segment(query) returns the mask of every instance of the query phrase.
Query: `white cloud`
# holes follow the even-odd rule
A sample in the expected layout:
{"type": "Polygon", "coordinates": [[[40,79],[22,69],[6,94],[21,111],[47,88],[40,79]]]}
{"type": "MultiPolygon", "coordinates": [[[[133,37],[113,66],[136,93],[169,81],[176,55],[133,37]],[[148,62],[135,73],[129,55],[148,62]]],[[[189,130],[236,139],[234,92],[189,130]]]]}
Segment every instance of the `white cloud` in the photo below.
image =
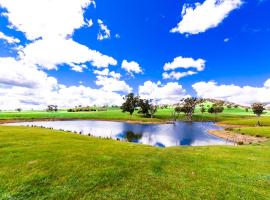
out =
{"type": "Polygon", "coordinates": [[[94,74],[98,75],[99,76],[109,76],[116,79],[120,79],[121,78],[121,74],[119,73],[117,73],[113,71],[110,72],[108,68],[107,68],[103,70],[94,70],[94,74]]]}
{"type": "Polygon", "coordinates": [[[224,41],[226,43],[230,41],[230,39],[229,38],[225,38],[224,41]]]}
{"type": "Polygon", "coordinates": [[[194,68],[198,71],[203,71],[205,68],[205,63],[206,61],[202,59],[198,59],[196,60],[192,58],[186,58],[179,56],[174,59],[173,62],[169,63],[166,63],[163,68],[164,68],[165,71],[173,70],[178,69],[185,69],[194,68]]]}
{"type": "Polygon", "coordinates": [[[59,108],[70,108],[79,105],[87,106],[99,105],[99,106],[106,105],[121,105],[123,101],[123,97],[117,93],[83,86],[73,86],[69,87],[63,86],[60,87],[56,90],[49,90],[48,87],[46,91],[44,88],[40,91],[29,88],[19,87],[15,86],[8,88],[6,88],[0,85],[0,93],[1,97],[0,102],[0,109],[3,110],[14,109],[18,108],[29,109],[46,109],[47,105],[53,104],[59,106],[59,108]]]}
{"type": "Polygon", "coordinates": [[[98,23],[100,28],[100,32],[98,34],[97,39],[101,41],[101,40],[110,39],[111,35],[109,28],[104,23],[101,19],[98,19],[98,23]]]}
{"type": "Polygon", "coordinates": [[[161,75],[163,75],[163,79],[169,79],[178,80],[184,77],[189,76],[196,74],[198,73],[193,71],[181,72],[177,72],[173,71],[169,73],[165,72],[161,75]]]}
{"type": "Polygon", "coordinates": [[[123,60],[121,68],[128,72],[128,73],[132,75],[135,74],[133,73],[138,74],[143,72],[140,66],[137,62],[133,61],[129,62],[127,60],[123,60]]]}
{"type": "MultiPolygon", "coordinates": [[[[19,61],[9,57],[7,58],[0,58],[0,100],[0,109],[13,109],[17,108],[30,109],[45,109],[48,104],[55,104],[62,108],[69,108],[78,105],[120,105],[123,101],[122,96],[114,91],[118,91],[117,87],[121,88],[126,87],[122,81],[118,82],[114,79],[111,88],[106,88],[96,89],[79,85],[81,86],[73,86],[69,87],[59,84],[57,80],[53,77],[48,76],[45,72],[37,69],[37,66],[33,65],[27,65],[19,59],[19,61]]],[[[112,76],[116,74],[111,72],[112,76]]]]}
{"type": "Polygon", "coordinates": [[[269,105],[270,101],[270,89],[269,84],[269,80],[265,82],[264,87],[256,87],[246,86],[242,87],[234,85],[219,85],[215,82],[211,81],[212,82],[200,82],[196,83],[192,86],[197,93],[197,96],[204,98],[211,98],[220,99],[245,105],[249,105],[255,102],[268,103],[269,105]]]}
{"type": "Polygon", "coordinates": [[[0,39],[5,40],[7,43],[12,44],[16,43],[20,43],[20,40],[16,38],[5,35],[3,32],[0,32],[0,39]]]}
{"type": "Polygon", "coordinates": [[[89,49],[89,48],[76,42],[71,39],[52,38],[50,39],[42,40],[38,40],[28,45],[22,50],[23,54],[21,55],[21,59],[24,59],[26,63],[36,64],[41,66],[46,69],[56,69],[58,65],[67,64],[72,66],[76,65],[78,66],[84,63],[89,62],[94,66],[100,68],[106,68],[110,65],[117,65],[117,61],[114,58],[104,55],[97,51],[89,49]]]}
{"type": "Polygon", "coordinates": [[[57,81],[55,78],[49,77],[46,73],[42,71],[37,69],[35,65],[26,65],[24,62],[15,60],[14,58],[8,57],[6,58],[0,58],[0,84],[3,84],[11,86],[17,86],[29,88],[33,88],[52,87],[56,87],[57,83],[57,81]]]}
{"type": "Polygon", "coordinates": [[[83,69],[87,69],[87,66],[84,64],[79,65],[72,63],[68,65],[72,66],[71,67],[71,68],[73,71],[82,73],[83,71],[83,69]]]}
{"type": "Polygon", "coordinates": [[[178,32],[182,34],[186,33],[189,34],[197,34],[205,31],[211,28],[215,28],[216,27],[234,10],[238,8],[242,5],[242,0],[205,0],[202,4],[200,3],[195,3],[195,6],[191,6],[188,4],[184,4],[184,6],[182,12],[182,19],[177,26],[170,31],[174,33],[178,32]]]}
{"type": "Polygon", "coordinates": [[[183,98],[188,96],[186,93],[186,91],[182,86],[175,82],[171,82],[166,84],[167,85],[162,85],[160,82],[156,83],[150,82],[152,81],[146,81],[143,86],[139,86],[139,94],[141,98],[149,99],[153,99],[158,104],[172,104],[177,103],[183,98]]]}
{"type": "MultiPolygon", "coordinates": [[[[94,1],[88,0],[59,0],[55,1],[49,0],[42,0],[38,1],[34,0],[15,0],[11,1],[7,0],[0,0],[0,6],[7,8],[7,13],[3,14],[8,18],[12,28],[22,31],[31,42],[24,47],[17,47],[19,55],[17,58],[0,58],[0,109],[13,109],[19,107],[26,109],[44,109],[49,104],[55,104],[62,108],[72,107],[79,104],[84,105],[110,105],[114,104],[119,105],[123,102],[122,96],[114,91],[128,91],[132,89],[123,81],[119,80],[121,75],[115,72],[108,72],[109,75],[99,79],[98,86],[103,86],[99,89],[83,86],[73,86],[69,87],[59,84],[56,78],[50,76],[41,69],[56,69],[61,65],[66,64],[70,66],[72,70],[80,72],[87,68],[86,64],[89,63],[98,68],[107,68],[111,65],[117,65],[117,61],[113,58],[102,54],[72,40],[72,35],[75,30],[83,26],[87,25],[83,16],[84,10],[94,1]]],[[[92,22],[88,21],[88,26],[92,22]]]]}
{"type": "Polygon", "coordinates": [[[171,63],[166,63],[163,68],[165,72],[162,75],[164,80],[165,79],[169,79],[178,80],[184,77],[193,75],[198,73],[199,72],[204,70],[206,61],[202,59],[198,59],[196,60],[192,58],[186,58],[179,56],[180,57],[176,57],[171,63]],[[185,69],[185,70],[189,69],[192,68],[196,70],[197,71],[193,71],[189,70],[184,72],[177,72],[174,70],[181,69],[185,69]],[[172,72],[167,72],[167,71],[171,71],[172,72]]]}
{"type": "Polygon", "coordinates": [[[269,88],[270,88],[270,79],[269,79],[264,83],[264,87],[269,88]]]}
{"type": "MultiPolygon", "coordinates": [[[[72,69],[80,72],[85,68],[85,63],[89,62],[94,66],[100,68],[105,68],[111,65],[116,65],[117,61],[112,57],[104,55],[97,51],[91,49],[68,38],[70,38],[75,30],[86,25],[86,23],[83,15],[86,8],[92,3],[94,4],[94,1],[90,0],[59,0],[55,1],[49,0],[42,0],[38,1],[34,0],[15,0],[11,1],[7,0],[0,0],[0,5],[6,8],[8,13],[3,14],[8,17],[9,21],[14,28],[25,33],[27,38],[34,41],[33,42],[20,49],[21,59],[30,64],[36,64],[41,66],[46,69],[56,69],[58,65],[66,64],[71,66],[72,69]]],[[[91,21],[88,21],[88,25],[90,25],[91,21]]]]}
{"type": "Polygon", "coordinates": [[[113,77],[99,76],[97,76],[97,78],[96,85],[101,86],[102,86],[101,90],[112,92],[122,92],[129,93],[133,90],[132,89],[126,82],[113,77]]]}
{"type": "Polygon", "coordinates": [[[84,10],[94,1],[90,0],[36,0],[0,0],[0,5],[8,10],[7,11],[6,15],[11,23],[19,30],[25,33],[27,38],[30,40],[34,40],[41,37],[43,38],[60,37],[64,38],[69,35],[73,34],[74,30],[80,28],[85,25],[84,16],[83,17],[84,10]]]}
{"type": "Polygon", "coordinates": [[[86,21],[86,26],[88,27],[92,27],[93,25],[93,20],[91,19],[87,20],[86,21]]]}

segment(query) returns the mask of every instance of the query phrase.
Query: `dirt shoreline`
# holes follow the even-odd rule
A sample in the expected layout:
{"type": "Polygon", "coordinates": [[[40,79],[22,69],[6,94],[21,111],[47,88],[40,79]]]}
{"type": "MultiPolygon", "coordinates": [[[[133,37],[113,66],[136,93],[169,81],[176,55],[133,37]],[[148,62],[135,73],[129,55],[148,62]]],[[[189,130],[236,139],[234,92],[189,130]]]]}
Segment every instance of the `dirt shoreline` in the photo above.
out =
{"type": "Polygon", "coordinates": [[[247,126],[237,125],[229,125],[218,123],[215,124],[218,126],[220,126],[224,128],[224,130],[209,130],[208,133],[221,138],[239,145],[244,145],[260,143],[265,142],[269,139],[268,138],[262,137],[258,137],[247,135],[240,134],[232,131],[227,130],[225,129],[238,128],[246,127],[247,126]]]}

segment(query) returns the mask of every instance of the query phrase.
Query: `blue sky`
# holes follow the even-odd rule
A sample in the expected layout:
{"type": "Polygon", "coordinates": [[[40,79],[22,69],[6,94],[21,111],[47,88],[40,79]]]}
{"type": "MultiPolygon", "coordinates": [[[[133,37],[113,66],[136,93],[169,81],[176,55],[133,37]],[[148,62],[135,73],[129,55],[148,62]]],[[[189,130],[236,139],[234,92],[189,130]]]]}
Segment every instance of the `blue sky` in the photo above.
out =
{"type": "Polygon", "coordinates": [[[2,74],[0,70],[0,93],[7,99],[13,99],[11,104],[2,106],[7,109],[13,105],[29,108],[37,105],[40,108],[53,101],[63,104],[63,87],[77,94],[84,90],[91,90],[86,97],[77,95],[78,101],[70,99],[68,105],[85,104],[91,103],[83,98],[92,98],[97,103],[119,102],[120,96],[132,91],[146,98],[154,98],[160,103],[175,102],[187,95],[223,99],[244,104],[249,104],[256,101],[270,103],[270,65],[270,11],[270,0],[230,0],[226,1],[208,0],[172,0],[168,1],[156,0],[144,0],[130,1],[122,0],[110,1],[72,0],[70,4],[63,1],[54,4],[47,0],[42,0],[45,12],[38,12],[41,8],[31,0],[14,0],[12,4],[9,0],[0,0],[1,11],[0,22],[0,54],[2,74]],[[49,83],[40,83],[19,70],[21,63],[26,69],[30,68],[45,79],[53,79],[55,85],[46,89],[50,98],[45,97],[40,94],[40,87],[49,83]],[[95,91],[101,92],[103,97],[111,96],[106,101],[102,101],[94,95],[95,91]],[[25,93],[33,93],[32,99],[39,99],[33,104],[25,93]],[[98,52],[107,57],[101,57],[88,50],[98,52]],[[7,70],[12,63],[19,67],[7,70]],[[170,70],[163,69],[166,63],[170,64],[170,70]],[[39,85],[34,87],[26,87],[27,83],[39,85]],[[258,98],[250,98],[251,93],[257,94],[258,98]],[[174,58],[180,58],[177,62],[173,62],[174,58]],[[126,67],[121,63],[127,61],[126,67]],[[106,63],[93,64],[102,61],[106,63]],[[98,72],[103,72],[102,77],[98,72]],[[190,75],[184,74],[191,71],[190,75]],[[114,76],[111,72],[118,75],[114,76]]]}

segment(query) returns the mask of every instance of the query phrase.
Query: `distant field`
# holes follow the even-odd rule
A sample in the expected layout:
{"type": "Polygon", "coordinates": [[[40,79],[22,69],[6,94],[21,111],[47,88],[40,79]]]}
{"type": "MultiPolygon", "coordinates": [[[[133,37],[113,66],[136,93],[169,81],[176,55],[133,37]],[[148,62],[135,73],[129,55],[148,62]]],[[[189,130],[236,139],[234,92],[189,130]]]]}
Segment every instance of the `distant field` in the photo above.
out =
{"type": "MultiPolygon", "coordinates": [[[[135,112],[133,116],[131,116],[127,113],[123,113],[120,109],[111,108],[107,111],[101,112],[79,112],[75,113],[63,111],[56,112],[34,111],[12,112],[0,112],[0,120],[25,119],[25,120],[38,119],[88,119],[121,120],[135,121],[152,122],[158,122],[166,120],[172,120],[172,109],[159,109],[155,116],[153,119],[147,118],[135,112]]],[[[225,109],[224,113],[217,115],[217,121],[223,121],[235,119],[239,119],[241,124],[241,119],[251,118],[250,124],[255,120],[256,120],[252,112],[247,112],[243,109],[239,108],[233,108],[231,109],[225,109]]],[[[207,113],[201,114],[197,109],[194,115],[194,120],[201,121],[211,121],[215,120],[215,116],[207,113]]],[[[182,113],[179,118],[181,120],[185,120],[185,117],[182,113]]],[[[269,116],[269,126],[270,124],[270,117],[269,113],[265,116],[269,116]]],[[[268,117],[265,117],[268,124],[268,117]]]]}
{"type": "Polygon", "coordinates": [[[0,127],[0,199],[6,200],[11,199],[99,199],[133,200],[142,199],[243,199],[251,200],[255,199],[268,200],[270,195],[270,142],[258,145],[238,146],[188,147],[160,148],[89,137],[44,129],[21,127],[0,127]]]}

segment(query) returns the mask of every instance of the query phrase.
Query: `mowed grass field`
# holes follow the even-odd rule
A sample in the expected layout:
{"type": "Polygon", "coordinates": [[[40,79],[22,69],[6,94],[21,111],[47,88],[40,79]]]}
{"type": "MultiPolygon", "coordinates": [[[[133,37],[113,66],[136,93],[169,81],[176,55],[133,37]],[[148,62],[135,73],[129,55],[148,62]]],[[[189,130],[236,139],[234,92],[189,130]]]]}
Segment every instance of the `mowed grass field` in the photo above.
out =
{"type": "Polygon", "coordinates": [[[242,146],[186,147],[160,148],[76,135],[63,132],[44,129],[21,127],[0,127],[0,199],[6,200],[11,199],[21,200],[30,199],[100,199],[130,199],[223,199],[270,199],[270,143],[242,146]]]}
{"type": "MultiPolygon", "coordinates": [[[[12,112],[0,112],[0,120],[24,120],[47,119],[89,119],[112,120],[124,120],[131,121],[154,122],[160,122],[170,120],[172,119],[172,113],[173,109],[159,109],[155,115],[154,119],[146,118],[142,115],[136,112],[131,116],[127,113],[123,113],[120,109],[116,108],[110,108],[106,111],[96,112],[75,112],[60,111],[56,112],[34,111],[12,112]]],[[[215,117],[215,115],[207,113],[201,114],[197,108],[194,116],[194,120],[199,121],[211,121],[215,120],[220,121],[234,121],[234,123],[238,123],[235,119],[240,120],[239,123],[244,123],[246,123],[246,119],[250,118],[251,121],[247,123],[252,123],[258,121],[254,115],[251,111],[247,112],[242,108],[235,108],[227,109],[226,107],[224,113],[220,114],[215,117]],[[245,122],[241,122],[241,119],[244,119],[245,122]]],[[[270,113],[268,112],[263,119],[266,123],[270,125],[270,113]]],[[[182,113],[179,117],[180,120],[185,120],[185,117],[182,113]]]]}

